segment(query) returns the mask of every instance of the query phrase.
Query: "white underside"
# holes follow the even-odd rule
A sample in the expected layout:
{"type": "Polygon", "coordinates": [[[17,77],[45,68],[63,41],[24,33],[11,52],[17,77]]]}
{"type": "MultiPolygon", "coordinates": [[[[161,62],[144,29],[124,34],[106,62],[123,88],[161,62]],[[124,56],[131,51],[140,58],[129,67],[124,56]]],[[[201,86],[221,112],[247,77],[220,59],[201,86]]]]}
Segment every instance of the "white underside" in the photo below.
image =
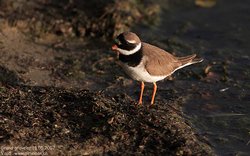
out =
{"type": "Polygon", "coordinates": [[[133,79],[138,81],[149,82],[156,82],[162,80],[168,76],[152,76],[147,72],[143,63],[142,64],[143,60],[139,65],[135,67],[131,67],[125,64],[121,63],[122,66],[126,73],[133,79]]]}
{"type": "Polygon", "coordinates": [[[127,74],[133,79],[138,81],[149,82],[151,83],[156,82],[162,80],[169,76],[179,69],[180,69],[189,65],[190,65],[194,63],[188,63],[175,69],[174,71],[167,75],[163,76],[153,76],[149,74],[145,68],[144,63],[144,61],[140,61],[142,62],[137,66],[135,67],[131,67],[123,63],[121,63],[121,65],[127,74]]]}

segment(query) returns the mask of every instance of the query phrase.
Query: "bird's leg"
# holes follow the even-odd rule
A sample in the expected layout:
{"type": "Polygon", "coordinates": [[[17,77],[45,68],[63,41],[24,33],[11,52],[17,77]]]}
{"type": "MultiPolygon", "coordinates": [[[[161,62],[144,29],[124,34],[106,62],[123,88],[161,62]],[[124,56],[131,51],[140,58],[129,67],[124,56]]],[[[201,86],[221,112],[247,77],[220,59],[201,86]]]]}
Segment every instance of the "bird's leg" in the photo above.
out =
{"type": "Polygon", "coordinates": [[[153,84],[154,84],[154,88],[151,101],[151,105],[155,104],[154,103],[155,95],[157,90],[157,86],[155,81],[153,84]]]}
{"type": "Polygon", "coordinates": [[[139,103],[137,104],[141,105],[142,103],[142,99],[144,88],[144,82],[141,82],[141,92],[140,94],[139,103]]]}

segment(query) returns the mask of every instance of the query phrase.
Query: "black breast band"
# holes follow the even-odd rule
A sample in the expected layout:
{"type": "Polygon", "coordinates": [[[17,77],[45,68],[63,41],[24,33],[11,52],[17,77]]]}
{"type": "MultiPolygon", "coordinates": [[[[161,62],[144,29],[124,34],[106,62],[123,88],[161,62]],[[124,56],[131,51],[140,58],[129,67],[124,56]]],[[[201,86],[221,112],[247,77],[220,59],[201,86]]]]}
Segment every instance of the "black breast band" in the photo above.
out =
{"type": "Polygon", "coordinates": [[[140,50],[134,53],[135,54],[128,55],[124,55],[120,53],[119,56],[119,60],[123,62],[124,63],[128,64],[130,66],[134,67],[140,64],[141,61],[143,56],[142,57],[142,53],[141,48],[140,50]]]}

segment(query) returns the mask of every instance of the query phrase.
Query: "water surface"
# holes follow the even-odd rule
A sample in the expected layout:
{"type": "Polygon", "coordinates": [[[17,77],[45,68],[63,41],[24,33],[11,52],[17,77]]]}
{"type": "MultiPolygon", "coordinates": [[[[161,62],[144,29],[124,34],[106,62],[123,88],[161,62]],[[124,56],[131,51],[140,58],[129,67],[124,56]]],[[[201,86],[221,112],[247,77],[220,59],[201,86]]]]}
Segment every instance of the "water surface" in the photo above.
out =
{"type": "Polygon", "coordinates": [[[202,8],[189,3],[174,3],[170,5],[163,1],[159,1],[162,7],[161,18],[157,26],[147,27],[139,25],[135,29],[145,41],[155,44],[177,55],[184,56],[195,52],[206,60],[202,64],[184,69],[185,72],[178,71],[175,75],[174,85],[165,81],[160,83],[160,90],[166,89],[167,87],[174,88],[187,99],[184,105],[184,110],[193,126],[197,128],[199,134],[206,137],[219,155],[250,155],[250,57],[249,52],[250,46],[250,1],[219,0],[214,7],[208,8],[202,8]],[[204,73],[207,68],[207,75],[204,73]]]}

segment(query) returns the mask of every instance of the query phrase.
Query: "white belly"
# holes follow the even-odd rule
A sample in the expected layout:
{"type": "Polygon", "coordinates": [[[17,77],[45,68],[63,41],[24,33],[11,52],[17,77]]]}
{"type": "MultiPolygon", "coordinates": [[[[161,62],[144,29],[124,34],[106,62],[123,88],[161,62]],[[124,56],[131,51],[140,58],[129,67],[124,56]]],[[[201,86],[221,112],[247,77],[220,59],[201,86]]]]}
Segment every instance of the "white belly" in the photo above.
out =
{"type": "Polygon", "coordinates": [[[125,64],[121,63],[122,66],[126,73],[133,79],[138,81],[149,82],[156,82],[160,80],[162,80],[168,76],[152,76],[148,73],[144,67],[144,65],[145,64],[141,63],[137,66],[135,67],[131,67],[125,64]]]}

